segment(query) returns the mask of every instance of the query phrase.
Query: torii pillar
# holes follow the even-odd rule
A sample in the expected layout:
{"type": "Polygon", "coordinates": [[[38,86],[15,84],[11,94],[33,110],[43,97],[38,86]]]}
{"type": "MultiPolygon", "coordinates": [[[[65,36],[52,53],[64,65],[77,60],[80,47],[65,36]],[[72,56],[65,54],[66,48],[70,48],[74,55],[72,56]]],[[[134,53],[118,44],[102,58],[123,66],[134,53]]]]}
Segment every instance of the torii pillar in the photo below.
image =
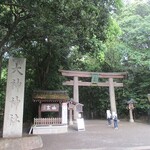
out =
{"type": "MultiPolygon", "coordinates": [[[[75,76],[74,77],[73,83],[74,81],[73,88],[73,100],[78,103],[79,103],[79,89],[78,82],[78,78],[79,77],[75,76]]],[[[76,110],[76,107],[74,107],[74,119],[76,120],[78,118],[78,114],[76,110]]]]}
{"type": "Polygon", "coordinates": [[[109,88],[110,102],[111,108],[111,112],[115,112],[117,114],[116,106],[115,95],[115,91],[114,87],[113,78],[109,78],[109,88]]]}

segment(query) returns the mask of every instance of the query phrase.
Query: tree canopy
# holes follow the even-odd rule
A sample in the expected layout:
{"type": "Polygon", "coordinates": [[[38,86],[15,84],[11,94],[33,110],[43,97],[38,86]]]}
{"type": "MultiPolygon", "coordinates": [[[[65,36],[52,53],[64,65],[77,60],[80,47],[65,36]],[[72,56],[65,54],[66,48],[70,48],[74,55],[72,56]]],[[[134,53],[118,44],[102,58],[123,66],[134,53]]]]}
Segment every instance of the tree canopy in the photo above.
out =
{"type": "MultiPolygon", "coordinates": [[[[143,114],[147,112],[148,106],[146,96],[150,88],[149,70],[150,66],[150,45],[149,41],[150,21],[149,3],[143,3],[139,2],[124,6],[122,5],[121,0],[77,0],[79,1],[71,0],[31,0],[0,0],[0,63],[1,85],[0,99],[1,106],[0,110],[3,111],[5,96],[5,92],[7,69],[7,61],[10,56],[17,57],[24,57],[27,59],[26,78],[25,109],[25,120],[32,119],[33,115],[35,115],[33,111],[35,106],[32,102],[32,91],[36,89],[57,90],[64,89],[68,90],[70,97],[72,97],[72,91],[70,88],[62,86],[62,82],[64,79],[58,71],[59,69],[92,71],[101,72],[111,72],[128,71],[128,79],[125,83],[124,89],[117,89],[116,94],[117,104],[120,116],[124,116],[127,112],[124,100],[131,98],[133,98],[138,101],[138,111],[143,114]]],[[[108,88],[91,88],[82,87],[79,92],[83,93],[80,97],[81,102],[85,104],[85,114],[86,118],[91,118],[91,111],[95,117],[104,117],[105,111],[109,106],[108,88]]]]}

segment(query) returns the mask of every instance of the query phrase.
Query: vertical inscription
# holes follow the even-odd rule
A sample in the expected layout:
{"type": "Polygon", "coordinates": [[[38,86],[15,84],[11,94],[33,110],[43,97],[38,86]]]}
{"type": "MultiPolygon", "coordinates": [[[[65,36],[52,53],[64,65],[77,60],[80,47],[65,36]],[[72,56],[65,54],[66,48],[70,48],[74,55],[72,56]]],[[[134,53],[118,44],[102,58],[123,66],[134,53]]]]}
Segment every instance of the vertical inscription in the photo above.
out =
{"type": "Polygon", "coordinates": [[[20,122],[19,117],[17,114],[10,114],[10,126],[11,126],[15,124],[20,122]]]}
{"type": "Polygon", "coordinates": [[[21,137],[22,135],[23,114],[24,95],[24,91],[25,75],[25,68],[26,62],[25,58],[10,58],[9,61],[8,69],[7,84],[6,94],[5,107],[4,121],[3,132],[3,137],[21,137]]]}
{"type": "Polygon", "coordinates": [[[12,97],[10,101],[11,105],[11,108],[15,107],[17,109],[20,102],[21,101],[18,97],[17,95],[16,97],[12,97]]]}
{"type": "Polygon", "coordinates": [[[21,86],[22,82],[21,83],[18,77],[17,79],[13,79],[11,83],[12,90],[16,88],[17,90],[18,91],[21,86]]]}

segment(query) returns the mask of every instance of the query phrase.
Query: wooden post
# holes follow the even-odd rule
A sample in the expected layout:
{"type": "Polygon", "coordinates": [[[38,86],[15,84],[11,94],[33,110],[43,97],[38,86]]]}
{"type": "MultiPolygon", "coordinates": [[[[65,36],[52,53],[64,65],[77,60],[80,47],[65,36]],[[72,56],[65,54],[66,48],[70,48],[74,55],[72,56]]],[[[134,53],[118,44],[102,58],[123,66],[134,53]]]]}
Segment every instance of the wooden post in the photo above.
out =
{"type": "Polygon", "coordinates": [[[41,118],[41,103],[39,103],[38,108],[38,118],[41,118]]]}
{"type": "MultiPolygon", "coordinates": [[[[78,81],[78,77],[74,76],[74,80],[73,91],[73,97],[74,101],[78,103],[79,101],[79,92],[78,81]]],[[[74,107],[74,119],[76,120],[78,116],[78,114],[76,110],[76,107],[74,107]]]]}
{"type": "Polygon", "coordinates": [[[111,112],[115,112],[117,115],[116,107],[115,94],[113,80],[113,78],[109,78],[109,90],[110,100],[111,108],[111,112]]]}

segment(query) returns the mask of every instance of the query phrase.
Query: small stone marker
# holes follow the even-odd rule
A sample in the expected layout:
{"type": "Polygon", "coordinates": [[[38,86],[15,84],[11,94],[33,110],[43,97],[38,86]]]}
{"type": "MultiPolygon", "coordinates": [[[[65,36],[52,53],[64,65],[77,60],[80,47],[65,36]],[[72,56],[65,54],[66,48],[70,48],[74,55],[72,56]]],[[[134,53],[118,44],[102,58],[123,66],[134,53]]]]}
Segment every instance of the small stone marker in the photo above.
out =
{"type": "Polygon", "coordinates": [[[24,96],[24,91],[25,77],[25,73],[26,59],[24,58],[12,58],[12,56],[9,60],[8,70],[7,83],[6,95],[5,106],[4,120],[3,131],[3,136],[4,138],[14,137],[21,137],[22,135],[23,118],[23,114],[24,96]]]}

